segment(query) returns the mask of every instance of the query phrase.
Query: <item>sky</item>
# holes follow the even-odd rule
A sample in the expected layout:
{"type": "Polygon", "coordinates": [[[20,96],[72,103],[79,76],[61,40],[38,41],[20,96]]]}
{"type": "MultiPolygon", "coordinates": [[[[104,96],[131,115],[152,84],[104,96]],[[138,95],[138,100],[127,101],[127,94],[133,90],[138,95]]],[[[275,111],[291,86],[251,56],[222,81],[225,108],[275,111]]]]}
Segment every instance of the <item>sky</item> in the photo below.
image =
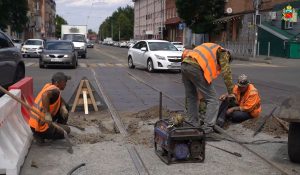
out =
{"type": "Polygon", "coordinates": [[[88,29],[92,29],[93,31],[98,32],[99,27],[101,23],[115,11],[120,7],[126,7],[126,5],[129,5],[133,7],[134,2],[133,4],[132,0],[55,0],[56,4],[56,14],[60,15],[61,16],[67,21],[69,25],[87,25],[88,29]]]}

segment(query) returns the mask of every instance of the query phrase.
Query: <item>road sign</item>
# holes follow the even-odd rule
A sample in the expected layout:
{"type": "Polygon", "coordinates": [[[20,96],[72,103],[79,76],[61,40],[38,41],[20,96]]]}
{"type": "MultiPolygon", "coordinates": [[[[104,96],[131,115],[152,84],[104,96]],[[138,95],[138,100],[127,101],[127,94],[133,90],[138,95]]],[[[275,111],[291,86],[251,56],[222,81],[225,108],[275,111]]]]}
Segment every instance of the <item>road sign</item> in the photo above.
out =
{"type": "Polygon", "coordinates": [[[178,25],[178,29],[181,30],[183,30],[186,26],[186,24],[184,23],[179,23],[178,25]]]}

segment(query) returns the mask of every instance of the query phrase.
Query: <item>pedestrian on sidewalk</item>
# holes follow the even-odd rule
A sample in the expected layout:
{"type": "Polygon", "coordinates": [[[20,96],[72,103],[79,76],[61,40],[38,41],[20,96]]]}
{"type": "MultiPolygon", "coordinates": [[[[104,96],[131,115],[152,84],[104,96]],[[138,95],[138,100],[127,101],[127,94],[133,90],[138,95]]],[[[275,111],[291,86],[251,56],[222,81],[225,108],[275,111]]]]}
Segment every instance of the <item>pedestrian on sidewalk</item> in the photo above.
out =
{"type": "Polygon", "coordinates": [[[213,85],[213,80],[217,78],[221,72],[227,88],[228,94],[232,94],[233,87],[234,85],[232,81],[231,69],[229,64],[231,61],[230,55],[227,50],[223,48],[219,45],[214,43],[203,43],[187,53],[183,59],[181,69],[182,73],[182,77],[185,88],[185,93],[187,100],[187,105],[188,121],[196,126],[200,126],[200,123],[198,115],[199,107],[197,104],[198,98],[198,90],[204,98],[207,105],[206,112],[204,118],[204,124],[202,127],[206,133],[212,132],[216,121],[218,112],[219,104],[215,89],[213,85]]]}
{"type": "Polygon", "coordinates": [[[238,78],[238,83],[234,86],[233,91],[233,95],[224,94],[219,98],[222,102],[221,106],[220,106],[218,118],[217,123],[222,128],[226,120],[228,120],[234,123],[239,123],[247,120],[250,119],[259,117],[260,114],[262,109],[261,108],[261,102],[258,90],[256,89],[254,85],[250,83],[247,76],[245,74],[241,74],[238,78]]]}
{"type": "Polygon", "coordinates": [[[67,81],[71,79],[71,77],[66,75],[61,72],[56,72],[52,77],[52,82],[46,84],[38,94],[35,100],[35,105],[33,106],[38,112],[39,110],[40,115],[38,115],[33,112],[29,120],[29,124],[33,133],[35,138],[42,143],[45,139],[64,139],[64,129],[68,133],[70,133],[70,128],[66,125],[67,123],[69,112],[68,106],[64,100],[61,96],[61,92],[65,89],[67,81]],[[61,128],[54,126],[52,122],[57,123],[61,128]]]}

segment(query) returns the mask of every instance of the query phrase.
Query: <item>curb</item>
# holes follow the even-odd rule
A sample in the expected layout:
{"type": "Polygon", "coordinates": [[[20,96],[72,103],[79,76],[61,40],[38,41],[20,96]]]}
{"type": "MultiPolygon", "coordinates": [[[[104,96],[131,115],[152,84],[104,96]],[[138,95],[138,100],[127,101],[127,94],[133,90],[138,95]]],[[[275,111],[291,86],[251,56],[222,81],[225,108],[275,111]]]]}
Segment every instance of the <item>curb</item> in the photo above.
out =
{"type": "Polygon", "coordinates": [[[261,57],[261,59],[249,57],[233,56],[233,60],[235,60],[246,61],[259,63],[272,64],[272,62],[270,58],[264,57],[266,58],[261,57]]]}

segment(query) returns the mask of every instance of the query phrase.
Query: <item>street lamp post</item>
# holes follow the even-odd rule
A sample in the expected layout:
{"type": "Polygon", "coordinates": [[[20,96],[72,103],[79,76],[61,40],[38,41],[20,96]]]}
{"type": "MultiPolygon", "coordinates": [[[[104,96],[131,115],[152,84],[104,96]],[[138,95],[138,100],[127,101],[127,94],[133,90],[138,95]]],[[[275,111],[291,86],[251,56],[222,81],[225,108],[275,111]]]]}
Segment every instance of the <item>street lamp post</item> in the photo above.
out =
{"type": "Polygon", "coordinates": [[[160,32],[161,38],[163,41],[163,29],[164,15],[163,4],[163,0],[161,0],[161,26],[160,30],[161,34],[160,32]]]}

